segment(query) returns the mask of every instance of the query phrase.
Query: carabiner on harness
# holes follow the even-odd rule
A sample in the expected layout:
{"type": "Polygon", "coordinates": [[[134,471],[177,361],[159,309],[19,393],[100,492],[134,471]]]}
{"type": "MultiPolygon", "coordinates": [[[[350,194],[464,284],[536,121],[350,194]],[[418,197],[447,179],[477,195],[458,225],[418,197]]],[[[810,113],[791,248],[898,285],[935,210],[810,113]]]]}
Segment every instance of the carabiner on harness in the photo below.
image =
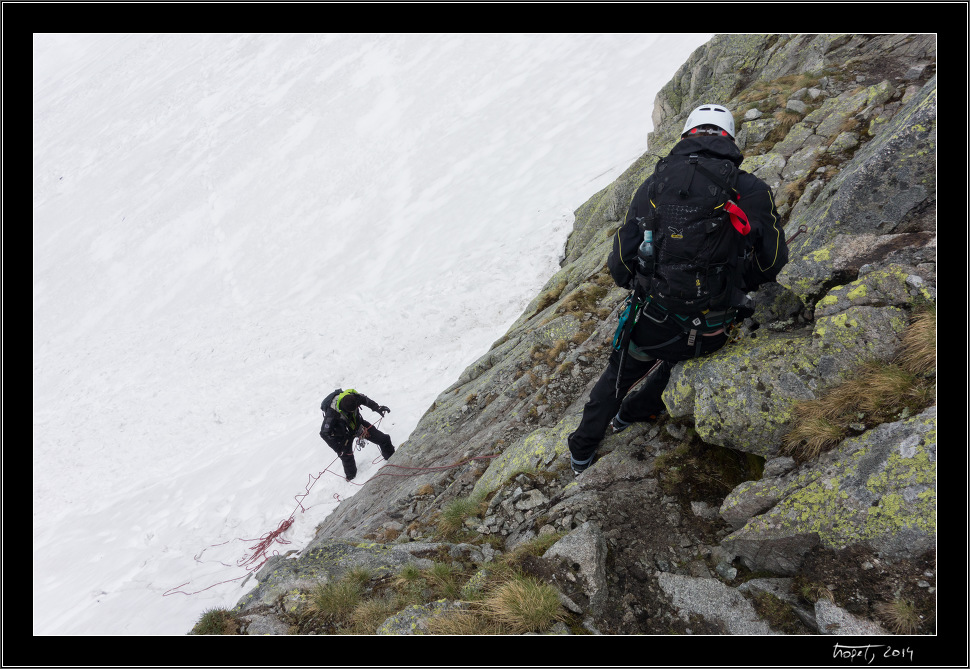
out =
{"type": "Polygon", "coordinates": [[[632,323],[631,319],[635,319],[635,314],[637,310],[637,306],[633,299],[632,293],[627,299],[625,306],[619,317],[619,322],[613,338],[612,345],[614,350],[621,350],[621,343],[627,324],[632,323]]]}

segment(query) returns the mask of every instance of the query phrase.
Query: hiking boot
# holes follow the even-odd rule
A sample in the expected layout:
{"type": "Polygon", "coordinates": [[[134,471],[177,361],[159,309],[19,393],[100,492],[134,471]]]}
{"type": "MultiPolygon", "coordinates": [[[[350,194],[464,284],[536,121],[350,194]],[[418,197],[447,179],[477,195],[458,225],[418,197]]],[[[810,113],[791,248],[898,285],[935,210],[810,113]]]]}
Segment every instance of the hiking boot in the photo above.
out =
{"type": "Polygon", "coordinates": [[[630,426],[632,423],[621,420],[618,413],[612,420],[611,423],[612,432],[615,434],[621,432],[630,426]]]}
{"type": "MultiPolygon", "coordinates": [[[[621,420],[618,413],[612,420],[610,424],[613,434],[621,432],[628,428],[634,421],[629,422],[621,420]]],[[[639,422],[648,422],[652,423],[657,421],[665,412],[663,411],[658,411],[648,415],[648,416],[639,422]]]]}
{"type": "Polygon", "coordinates": [[[594,455],[584,462],[579,462],[570,456],[570,462],[573,473],[577,477],[594,463],[596,458],[595,459],[595,452],[594,455]]]}
{"type": "Polygon", "coordinates": [[[385,446],[380,446],[380,451],[385,461],[389,460],[394,453],[396,449],[389,443],[385,446]]]}
{"type": "Polygon", "coordinates": [[[357,473],[357,469],[355,459],[352,453],[340,455],[340,459],[342,463],[345,474],[346,480],[350,481],[354,479],[357,473]]]}

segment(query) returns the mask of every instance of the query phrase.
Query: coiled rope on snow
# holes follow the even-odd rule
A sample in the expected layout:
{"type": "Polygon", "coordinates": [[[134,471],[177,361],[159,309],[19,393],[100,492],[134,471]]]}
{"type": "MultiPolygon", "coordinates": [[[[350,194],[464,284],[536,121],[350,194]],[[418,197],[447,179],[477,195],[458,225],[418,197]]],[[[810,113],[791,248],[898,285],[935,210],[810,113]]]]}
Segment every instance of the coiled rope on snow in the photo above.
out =
{"type": "MultiPolygon", "coordinates": [[[[279,552],[274,550],[271,556],[268,553],[273,544],[287,545],[291,542],[281,536],[294,524],[297,511],[304,513],[311,507],[304,507],[303,501],[310,493],[312,488],[325,472],[344,478],[343,474],[330,469],[340,458],[336,457],[331,463],[316,475],[309,474],[305,491],[294,496],[296,506],[288,517],[279,523],[276,529],[254,539],[238,538],[234,541],[256,542],[234,565],[216,560],[217,563],[227,567],[244,568],[247,573],[234,578],[223,580],[198,590],[187,592],[181,589],[188,581],[165,591],[161,596],[168,596],[173,594],[194,595],[222,584],[247,578],[257,571],[272,557],[278,556],[279,552]]],[[[486,460],[496,458],[498,454],[468,458],[452,464],[432,467],[416,467],[391,464],[384,464],[369,480],[383,476],[405,477],[416,476],[422,472],[441,471],[454,468],[476,460],[486,460]],[[384,473],[386,468],[394,468],[408,471],[409,473],[384,473]]],[[[193,557],[197,563],[205,564],[200,557],[209,549],[228,544],[231,540],[218,544],[210,545],[193,557]]],[[[357,450],[362,450],[364,441],[370,428],[365,428],[356,439],[357,450]]],[[[361,483],[348,481],[351,485],[362,486],[367,482],[361,483]]],[[[342,501],[338,493],[334,493],[333,498],[338,501],[342,501]]],[[[376,465],[383,456],[379,456],[371,462],[376,465]]],[[[372,427],[376,428],[380,420],[372,427]]]]}

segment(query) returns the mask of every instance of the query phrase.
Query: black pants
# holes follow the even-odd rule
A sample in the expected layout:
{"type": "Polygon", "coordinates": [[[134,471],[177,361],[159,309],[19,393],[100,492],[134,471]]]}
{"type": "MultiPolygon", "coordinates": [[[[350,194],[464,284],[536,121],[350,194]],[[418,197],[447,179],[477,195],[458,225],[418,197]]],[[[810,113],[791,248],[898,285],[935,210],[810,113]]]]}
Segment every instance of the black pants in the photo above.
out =
{"type": "Polygon", "coordinates": [[[623,358],[621,375],[620,362],[621,352],[613,350],[608,365],[592,389],[579,426],[567,439],[572,459],[579,463],[586,463],[592,459],[612,418],[618,414],[624,422],[640,422],[653,420],[666,408],[662,400],[662,394],[669,380],[672,367],[676,362],[715,351],[723,346],[727,339],[726,333],[709,334],[697,333],[694,343],[688,344],[689,333],[670,316],[649,307],[641,316],[633,332],[631,348],[623,358]],[[628,395],[631,388],[653,369],[639,389],[628,395]]]}
{"type": "MultiPolygon", "coordinates": [[[[355,436],[341,436],[327,435],[321,432],[321,436],[328,445],[335,451],[342,462],[346,477],[349,480],[355,477],[357,471],[356,464],[353,454],[353,444],[355,436]]],[[[361,421],[364,432],[364,438],[378,446],[384,459],[388,460],[395,451],[389,436],[379,430],[366,420],[361,421]]]]}

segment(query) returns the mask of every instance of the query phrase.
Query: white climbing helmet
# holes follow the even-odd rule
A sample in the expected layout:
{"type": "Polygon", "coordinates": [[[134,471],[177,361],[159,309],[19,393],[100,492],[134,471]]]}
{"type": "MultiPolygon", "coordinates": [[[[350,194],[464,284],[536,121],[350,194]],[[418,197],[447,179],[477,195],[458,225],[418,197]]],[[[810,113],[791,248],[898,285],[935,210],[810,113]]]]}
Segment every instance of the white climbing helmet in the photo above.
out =
{"type": "Polygon", "coordinates": [[[714,104],[705,104],[694,109],[690,114],[683,129],[682,134],[686,134],[692,129],[704,125],[714,125],[722,129],[734,139],[735,133],[735,129],[733,116],[729,110],[723,106],[714,104]]]}

